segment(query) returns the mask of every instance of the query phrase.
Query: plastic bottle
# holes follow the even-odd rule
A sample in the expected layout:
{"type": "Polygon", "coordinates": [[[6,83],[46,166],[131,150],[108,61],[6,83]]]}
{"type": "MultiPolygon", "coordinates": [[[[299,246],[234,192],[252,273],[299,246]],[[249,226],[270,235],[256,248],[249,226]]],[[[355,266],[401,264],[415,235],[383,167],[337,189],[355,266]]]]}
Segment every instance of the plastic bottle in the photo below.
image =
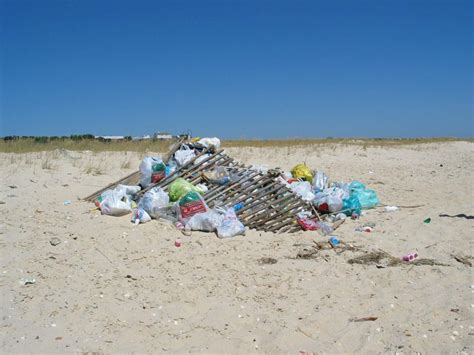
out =
{"type": "Polygon", "coordinates": [[[324,222],[319,221],[318,223],[317,221],[318,227],[319,225],[319,230],[325,235],[327,235],[333,232],[333,228],[328,224],[324,222]]]}

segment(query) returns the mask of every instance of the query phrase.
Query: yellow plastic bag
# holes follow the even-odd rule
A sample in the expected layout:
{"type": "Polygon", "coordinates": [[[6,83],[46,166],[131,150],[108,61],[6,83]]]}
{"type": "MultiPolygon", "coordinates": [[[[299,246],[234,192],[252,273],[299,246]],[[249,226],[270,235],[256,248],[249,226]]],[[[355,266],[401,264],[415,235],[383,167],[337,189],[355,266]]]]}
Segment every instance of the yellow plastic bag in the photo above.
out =
{"type": "Polygon", "coordinates": [[[313,174],[312,174],[310,169],[304,164],[297,164],[291,171],[293,178],[298,179],[302,179],[312,183],[313,179],[313,174]]]}

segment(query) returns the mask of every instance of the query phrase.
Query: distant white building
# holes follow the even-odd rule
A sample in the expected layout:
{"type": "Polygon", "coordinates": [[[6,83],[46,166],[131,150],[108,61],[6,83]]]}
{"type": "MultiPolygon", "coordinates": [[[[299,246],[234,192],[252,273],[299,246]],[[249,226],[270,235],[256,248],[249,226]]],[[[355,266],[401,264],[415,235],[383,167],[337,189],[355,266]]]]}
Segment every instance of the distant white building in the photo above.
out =
{"type": "Polygon", "coordinates": [[[95,136],[95,139],[99,139],[116,140],[122,140],[126,137],[122,136],[95,136]]]}
{"type": "Polygon", "coordinates": [[[173,137],[172,135],[164,132],[155,132],[153,136],[154,139],[159,139],[163,140],[172,139],[173,137]]]}

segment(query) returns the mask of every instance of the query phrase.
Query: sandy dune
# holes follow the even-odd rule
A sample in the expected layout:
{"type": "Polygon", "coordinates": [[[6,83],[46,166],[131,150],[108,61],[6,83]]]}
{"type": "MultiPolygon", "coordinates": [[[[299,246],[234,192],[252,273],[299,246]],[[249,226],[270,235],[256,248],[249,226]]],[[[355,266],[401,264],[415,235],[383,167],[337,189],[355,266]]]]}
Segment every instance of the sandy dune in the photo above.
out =
{"type": "Polygon", "coordinates": [[[383,204],[403,206],[423,206],[387,213],[381,208],[368,211],[359,221],[346,221],[334,234],[358,249],[337,254],[332,250],[322,250],[309,259],[296,259],[297,254],[314,249],[314,242],[327,240],[315,231],[279,235],[249,231],[246,236],[222,241],[213,234],[195,233],[188,238],[164,222],[155,221],[139,226],[131,225],[129,216],[118,218],[102,216],[90,204],[78,200],[108,183],[137,169],[140,157],[137,153],[62,152],[0,155],[2,218],[0,229],[1,251],[0,267],[2,303],[1,341],[3,352],[134,351],[224,353],[296,353],[303,351],[320,353],[375,352],[470,353],[474,351],[474,287],[472,268],[455,260],[454,256],[473,257],[473,143],[453,142],[391,148],[367,148],[337,145],[324,147],[261,149],[228,149],[229,154],[244,162],[288,169],[302,161],[326,173],[333,180],[359,179],[376,190],[383,204]],[[422,266],[406,265],[382,268],[371,265],[348,264],[349,259],[380,248],[397,258],[412,251],[446,266],[422,266]],[[366,222],[376,223],[373,233],[356,232],[354,228],[366,222]],[[349,319],[376,316],[376,321],[353,322],[349,319]],[[21,285],[21,278],[35,278],[35,284],[21,285]],[[277,259],[273,265],[258,262],[265,257],[277,259]],[[177,236],[184,240],[181,249],[173,246],[177,236]],[[50,242],[56,236],[61,244],[53,246],[50,242]],[[440,217],[440,214],[463,215],[458,217],[440,217]],[[430,225],[422,222],[431,216],[430,225]],[[95,176],[93,170],[104,174],[95,176]]]}

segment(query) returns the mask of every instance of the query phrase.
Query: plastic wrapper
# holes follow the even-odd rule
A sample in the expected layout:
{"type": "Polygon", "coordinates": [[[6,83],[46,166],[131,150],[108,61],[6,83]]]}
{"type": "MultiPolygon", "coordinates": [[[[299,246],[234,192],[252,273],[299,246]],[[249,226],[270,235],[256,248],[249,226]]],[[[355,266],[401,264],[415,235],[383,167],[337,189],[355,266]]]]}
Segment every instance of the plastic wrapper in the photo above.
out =
{"type": "Polygon", "coordinates": [[[320,228],[317,222],[307,217],[302,217],[304,218],[297,218],[297,222],[301,227],[304,231],[314,231],[320,228]]]}

